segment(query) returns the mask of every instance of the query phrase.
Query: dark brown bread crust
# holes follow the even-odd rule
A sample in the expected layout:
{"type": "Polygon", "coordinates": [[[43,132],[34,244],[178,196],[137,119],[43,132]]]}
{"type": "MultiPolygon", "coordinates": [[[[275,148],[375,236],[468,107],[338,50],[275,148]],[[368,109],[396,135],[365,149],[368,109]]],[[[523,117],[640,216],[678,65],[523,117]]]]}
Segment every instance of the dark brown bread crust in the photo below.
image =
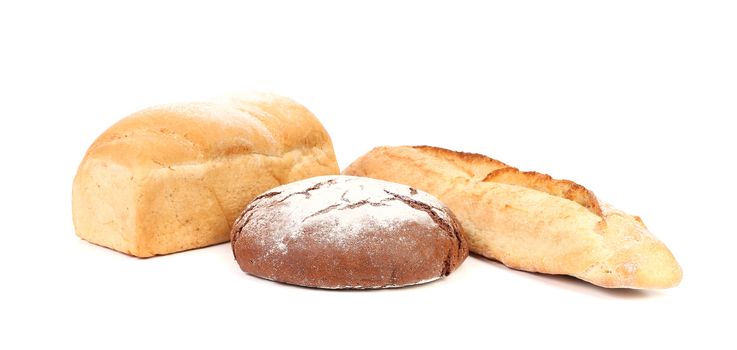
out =
{"type": "Polygon", "coordinates": [[[349,288],[358,289],[397,287],[427,282],[448,275],[458,267],[468,255],[468,246],[460,226],[449,209],[438,202],[425,201],[427,195],[407,186],[396,184],[382,188],[385,196],[380,200],[356,199],[364,187],[391,184],[377,180],[344,176],[328,176],[301,186],[297,183],[276,188],[254,199],[236,222],[231,234],[233,253],[242,270],[259,277],[302,286],[335,289],[349,288]],[[362,216],[374,213],[376,208],[387,209],[386,213],[396,213],[396,217],[384,218],[392,221],[391,225],[368,224],[355,226],[358,230],[340,237],[344,225],[349,230],[347,221],[363,220],[362,216]],[[322,201],[309,214],[296,217],[293,207],[303,208],[311,200],[322,201]],[[345,198],[349,190],[354,194],[354,198],[345,198]],[[325,232],[333,232],[327,241],[325,232]],[[396,186],[405,187],[405,191],[398,191],[396,186]],[[294,226],[293,222],[300,222],[299,227],[294,226]],[[404,216],[409,210],[413,215],[404,216]],[[291,210],[283,210],[288,204],[291,210]]]}

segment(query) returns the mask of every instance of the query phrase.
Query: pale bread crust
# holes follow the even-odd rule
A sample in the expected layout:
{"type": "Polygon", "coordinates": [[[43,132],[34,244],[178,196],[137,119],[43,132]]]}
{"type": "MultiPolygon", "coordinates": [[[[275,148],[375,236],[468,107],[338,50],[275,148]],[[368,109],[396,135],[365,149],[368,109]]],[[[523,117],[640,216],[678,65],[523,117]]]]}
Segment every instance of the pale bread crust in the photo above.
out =
{"type": "Polygon", "coordinates": [[[533,172],[522,172],[503,163],[482,155],[458,152],[428,146],[404,147],[378,147],[353,162],[343,173],[349,175],[364,176],[401,183],[418,188],[438,197],[456,214],[466,234],[472,252],[497,260],[512,268],[541,273],[570,275],[603,287],[652,289],[674,287],[682,278],[681,268],[667,247],[647,230],[640,218],[614,209],[598,201],[592,192],[568,180],[556,180],[546,175],[533,172]]]}
{"type": "Polygon", "coordinates": [[[330,137],[315,116],[302,106],[287,98],[269,94],[253,94],[223,98],[212,101],[161,106],[146,109],[121,120],[106,131],[91,145],[80,165],[73,184],[73,219],[77,235],[87,241],[138,257],[147,257],[207,246],[228,241],[230,230],[237,216],[255,196],[275,186],[314,176],[335,174],[339,172],[330,137]]]}

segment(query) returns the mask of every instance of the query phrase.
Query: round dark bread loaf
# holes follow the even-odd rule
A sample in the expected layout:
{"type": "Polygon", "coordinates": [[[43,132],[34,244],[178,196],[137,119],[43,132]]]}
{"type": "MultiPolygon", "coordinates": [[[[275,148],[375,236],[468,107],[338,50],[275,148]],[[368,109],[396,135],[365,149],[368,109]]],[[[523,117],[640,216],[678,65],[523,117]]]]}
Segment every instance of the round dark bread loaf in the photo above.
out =
{"type": "Polygon", "coordinates": [[[236,221],[231,234],[231,242],[234,255],[241,269],[246,272],[266,279],[303,286],[334,289],[352,288],[357,289],[397,287],[424,283],[446,276],[456,269],[468,255],[468,246],[460,226],[451,211],[437,199],[426,193],[404,185],[369,178],[346,176],[322,176],[295,182],[275,188],[255,198],[236,221]]]}

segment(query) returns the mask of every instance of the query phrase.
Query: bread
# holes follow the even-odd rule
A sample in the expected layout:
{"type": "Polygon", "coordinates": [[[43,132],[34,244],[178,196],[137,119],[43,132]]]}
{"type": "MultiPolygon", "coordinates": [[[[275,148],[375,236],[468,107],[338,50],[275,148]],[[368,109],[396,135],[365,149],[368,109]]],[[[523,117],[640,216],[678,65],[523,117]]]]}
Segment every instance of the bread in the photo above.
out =
{"type": "Polygon", "coordinates": [[[522,172],[503,163],[481,155],[456,152],[434,147],[421,146],[417,147],[378,147],[358,159],[345,170],[344,174],[369,177],[406,184],[435,195],[453,210],[467,235],[471,252],[496,260],[512,268],[541,273],[570,275],[603,287],[642,288],[666,288],[676,286],[682,278],[681,268],[667,247],[650,233],[640,218],[615,209],[597,200],[592,192],[571,181],[553,179],[549,176],[534,172],[522,172]]]}
{"type": "Polygon", "coordinates": [[[320,122],[304,107],[287,98],[266,94],[255,94],[238,97],[228,97],[213,101],[168,105],[146,109],[121,120],[98,137],[88,150],[78,169],[73,185],[73,219],[77,235],[87,241],[138,257],[148,257],[216,244],[228,241],[232,223],[250,200],[263,191],[282,184],[318,175],[335,174],[339,171],[330,139],[320,122]]]}
{"type": "Polygon", "coordinates": [[[352,288],[357,289],[397,287],[428,282],[446,276],[456,269],[468,255],[468,247],[460,227],[450,210],[434,197],[404,185],[366,178],[343,176],[321,176],[288,184],[273,189],[257,197],[245,210],[234,225],[231,242],[234,256],[243,271],[267,279],[303,286],[334,289],[352,288]]]}

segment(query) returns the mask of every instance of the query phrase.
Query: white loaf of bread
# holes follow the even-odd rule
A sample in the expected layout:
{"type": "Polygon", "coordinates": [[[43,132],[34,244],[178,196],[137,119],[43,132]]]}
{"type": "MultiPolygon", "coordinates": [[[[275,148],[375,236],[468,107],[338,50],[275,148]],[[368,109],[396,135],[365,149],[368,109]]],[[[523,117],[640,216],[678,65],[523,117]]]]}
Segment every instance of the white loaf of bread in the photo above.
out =
{"type": "Polygon", "coordinates": [[[231,227],[238,215],[255,196],[279,185],[314,176],[337,174],[339,170],[330,138],[318,119],[304,107],[289,99],[269,94],[253,94],[221,98],[214,101],[168,105],[146,109],[121,120],[106,131],[91,145],[80,165],[73,184],[73,219],[77,235],[87,241],[138,257],[147,257],[197,248],[228,241],[231,227]]]}

